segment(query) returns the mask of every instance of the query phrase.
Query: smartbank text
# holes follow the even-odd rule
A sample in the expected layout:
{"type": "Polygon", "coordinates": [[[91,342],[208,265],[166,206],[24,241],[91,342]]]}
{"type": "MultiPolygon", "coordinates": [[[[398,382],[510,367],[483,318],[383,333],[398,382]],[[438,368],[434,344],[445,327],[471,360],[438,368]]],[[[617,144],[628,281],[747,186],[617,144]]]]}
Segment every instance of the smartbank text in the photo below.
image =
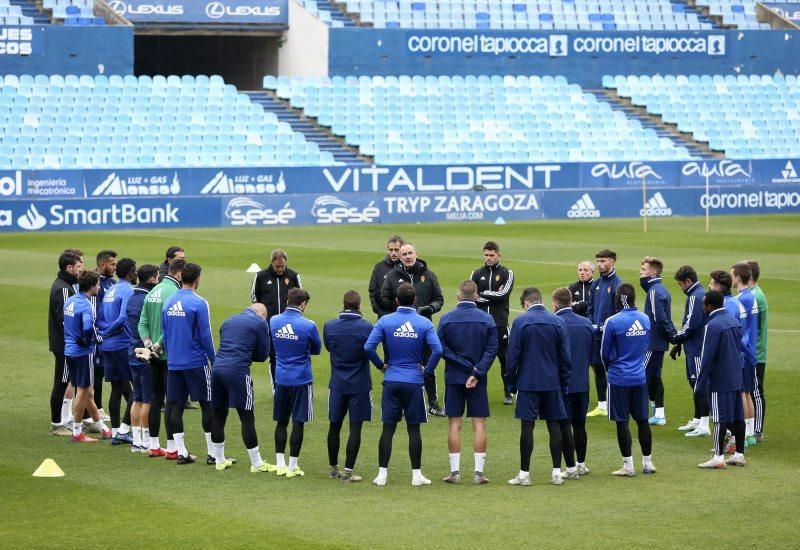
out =
{"type": "Polygon", "coordinates": [[[580,54],[594,54],[611,53],[632,54],[641,53],[654,55],[669,54],[702,54],[712,56],[725,55],[725,35],[691,36],[658,36],[644,35],[622,36],[570,36],[564,35],[536,36],[468,35],[414,35],[410,36],[407,41],[408,51],[413,53],[434,54],[468,54],[513,55],[521,54],[546,55],[553,57],[566,56],[571,53],[580,54]]]}

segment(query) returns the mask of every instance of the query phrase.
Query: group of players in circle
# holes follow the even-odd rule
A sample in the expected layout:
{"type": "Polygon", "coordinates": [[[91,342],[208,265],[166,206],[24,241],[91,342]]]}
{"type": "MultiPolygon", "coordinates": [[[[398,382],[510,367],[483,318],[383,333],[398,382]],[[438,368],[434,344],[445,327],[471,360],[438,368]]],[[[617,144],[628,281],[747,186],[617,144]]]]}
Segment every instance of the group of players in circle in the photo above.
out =
{"type": "Polygon", "coordinates": [[[550,482],[555,485],[588,474],[586,416],[606,416],[615,423],[622,464],[614,476],[635,477],[629,419],[636,421],[644,474],[653,474],[651,425],[666,425],[661,369],[666,351],[675,360],[683,351],[695,409],[693,419],[679,428],[690,437],[710,436],[709,416],[714,423],[714,456],[698,467],[719,469],[745,465],[744,448],[763,439],[763,382],[766,359],[766,300],[757,283],[760,272],[757,262],[741,262],[710,274],[709,291],[704,290],[693,267],[681,266],[673,277],[687,298],[682,322],[677,330],[671,321],[671,296],[662,283],[663,262],[651,256],[641,260],[640,285],[645,292],[643,312],[637,309],[636,289],[616,275],[616,253],[605,249],[578,265],[578,282],[552,292],[547,304],[539,288],[527,287],[520,294],[521,314],[508,326],[514,272],[500,264],[500,247],[492,241],[483,245],[484,264],[459,285],[456,307],[441,317],[437,329],[430,319],[445,303],[436,274],[417,255],[414,245],[395,235],[388,239],[386,256],[375,266],[369,285],[370,302],[379,319],[374,325],[362,317],[360,294],[352,289],[344,294],[342,312],[324,324],[322,338],[315,324],[303,315],[311,299],[282,249],[272,250],[269,266],[254,276],[249,307],[222,322],[218,350],[214,348],[208,303],[196,293],[203,269],[187,260],[181,247],[171,247],[162,266],[140,265],[107,249],[97,255],[98,270],[83,270],[83,253],[75,248],[63,251],[50,299],[50,348],[56,360],[51,403],[51,435],[69,435],[74,442],[97,443],[86,432],[98,432],[113,445],[130,444],[132,451],[189,465],[198,459],[186,449],[182,414],[189,398],[199,403],[207,447],[207,463],[219,470],[229,469],[237,460],[225,456],[225,427],[229,409],[236,409],[242,425],[242,436],[254,473],[269,471],[288,478],[306,475],[298,465],[306,422],[313,420],[313,378],[311,358],[327,348],[331,365],[328,405],[329,477],[351,483],[362,479],[354,473],[363,422],[372,420],[371,363],[383,374],[378,470],[374,485],[386,485],[396,425],[405,417],[414,486],[431,484],[421,471],[422,443],[420,428],[429,415],[449,417],[448,446],[451,472],[443,481],[460,484],[461,426],[465,412],[473,424],[474,484],[485,484],[486,419],[490,414],[486,377],[495,359],[499,361],[506,405],[513,405],[520,424],[520,471],[508,484],[529,486],[535,420],[546,421],[553,469],[550,482]],[[262,460],[255,427],[252,363],[269,361],[273,392],[275,465],[262,460]],[[445,374],[444,410],[440,407],[435,370],[443,358],[445,374]],[[340,434],[346,416],[350,427],[343,469],[339,465],[340,434]],[[594,370],[599,405],[589,413],[589,366],[594,370]],[[108,417],[101,406],[102,377],[111,384],[108,417]],[[163,406],[168,447],[162,450],[159,436],[163,406]],[[122,397],[128,405],[121,415],[122,397]]]}

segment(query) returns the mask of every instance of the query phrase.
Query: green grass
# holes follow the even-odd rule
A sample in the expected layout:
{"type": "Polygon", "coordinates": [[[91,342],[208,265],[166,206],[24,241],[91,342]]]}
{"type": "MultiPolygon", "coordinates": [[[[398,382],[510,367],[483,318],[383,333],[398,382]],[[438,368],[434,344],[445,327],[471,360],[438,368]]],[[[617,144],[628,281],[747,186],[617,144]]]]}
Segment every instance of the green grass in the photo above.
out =
{"type": "MultiPolygon", "coordinates": [[[[800,216],[716,218],[708,235],[700,218],[651,219],[648,235],[637,220],[515,223],[503,226],[471,224],[208,230],[22,234],[1,236],[0,298],[4,307],[0,322],[0,419],[0,539],[9,547],[51,547],[70,539],[89,547],[126,546],[232,547],[253,546],[409,547],[566,546],[708,547],[714,545],[794,547],[800,530],[794,514],[800,489],[797,473],[796,394],[800,379],[796,366],[800,319],[796,295],[800,216]],[[435,483],[428,488],[411,488],[404,429],[397,430],[388,487],[378,489],[369,483],[376,471],[379,422],[366,425],[357,469],[366,482],[347,486],[327,479],[326,414],[327,355],[314,359],[317,420],[308,426],[300,462],[307,476],[291,480],[250,473],[235,414],[228,422],[227,450],[240,464],[222,474],[201,463],[185,467],[129,453],[127,447],[77,446],[47,435],[52,357],[47,350],[47,301],[59,251],[67,246],[82,248],[90,259],[100,248],[112,248],[143,263],[158,263],[167,245],[183,244],[190,258],[205,267],[199,293],[210,301],[215,333],[224,318],[248,305],[251,276],[244,271],[254,261],[264,266],[269,250],[279,245],[289,252],[289,265],[300,271],[312,298],[307,314],[320,325],[337,313],[343,292],[354,287],[365,297],[371,267],[380,259],[385,238],[396,231],[412,241],[439,277],[450,310],[458,284],[481,262],[481,245],[490,238],[502,244],[505,263],[517,273],[512,308],[523,286],[537,285],[546,292],[573,281],[577,262],[608,246],[619,253],[618,271],[625,280],[635,282],[641,257],[660,255],[666,266],[665,282],[673,296],[673,320],[680,323],[684,299],[670,275],[680,264],[694,265],[705,284],[709,272],[748,257],[762,263],[762,286],[770,302],[770,345],[767,372],[767,440],[747,453],[748,468],[720,471],[698,471],[695,464],[708,458],[711,439],[687,440],[675,428],[692,415],[683,364],[665,360],[668,425],[654,430],[655,475],[620,480],[607,475],[620,464],[613,426],[604,419],[589,419],[589,476],[561,487],[550,487],[546,429],[537,426],[530,488],[511,488],[504,483],[518,471],[518,426],[511,407],[502,407],[498,372],[489,373],[493,415],[489,421],[488,486],[446,486],[438,480],[447,473],[446,420],[435,418],[423,427],[423,470],[435,483]],[[61,479],[31,478],[32,471],[49,456],[67,472],[61,479]]],[[[265,365],[255,365],[256,419],[263,457],[273,462],[271,402],[265,365]]],[[[185,414],[189,449],[202,456],[205,449],[197,410],[185,414]]],[[[465,422],[462,472],[473,468],[468,427],[465,422]]],[[[374,371],[376,411],[379,415],[379,375],[374,371]]]]}

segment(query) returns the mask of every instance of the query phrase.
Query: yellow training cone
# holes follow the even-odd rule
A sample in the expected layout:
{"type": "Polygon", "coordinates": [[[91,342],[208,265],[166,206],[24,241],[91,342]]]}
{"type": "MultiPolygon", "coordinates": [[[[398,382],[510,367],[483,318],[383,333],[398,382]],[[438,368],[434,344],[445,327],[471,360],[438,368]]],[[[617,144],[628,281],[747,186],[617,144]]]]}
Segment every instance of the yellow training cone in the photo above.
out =
{"type": "Polygon", "coordinates": [[[59,467],[53,459],[47,458],[42,463],[32,475],[34,477],[64,477],[65,475],[61,468],[59,467]]]}

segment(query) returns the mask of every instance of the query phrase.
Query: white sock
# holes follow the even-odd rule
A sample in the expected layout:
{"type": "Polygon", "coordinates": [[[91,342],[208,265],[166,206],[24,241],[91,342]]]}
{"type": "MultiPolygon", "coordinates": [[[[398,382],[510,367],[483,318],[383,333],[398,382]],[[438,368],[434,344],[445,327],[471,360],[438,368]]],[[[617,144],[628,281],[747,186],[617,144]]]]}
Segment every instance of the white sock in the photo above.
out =
{"type": "Polygon", "coordinates": [[[153,450],[159,450],[160,448],[160,442],[159,437],[155,437],[151,436],[150,439],[150,449],[153,450]]]}
{"type": "Polygon", "coordinates": [[[560,467],[558,468],[553,468],[552,471],[552,475],[555,476],[560,476],[561,472],[560,467]]]}
{"type": "Polygon", "coordinates": [[[386,480],[388,476],[388,468],[380,467],[379,468],[379,472],[377,478],[377,479],[386,480]]]}
{"type": "Polygon", "coordinates": [[[112,436],[115,437],[116,437],[119,432],[119,429],[117,428],[112,428],[112,436]]]}
{"type": "Polygon", "coordinates": [[[482,453],[474,453],[475,471],[476,472],[484,473],[484,470],[486,457],[486,453],[484,452],[482,453]]]}
{"type": "Polygon", "coordinates": [[[529,477],[529,471],[524,471],[520,470],[518,476],[520,478],[529,477]]]}
{"type": "Polygon", "coordinates": [[[646,466],[652,466],[652,462],[651,455],[646,455],[648,456],[643,456],[643,465],[646,466]]]}
{"type": "Polygon", "coordinates": [[[212,443],[212,456],[214,457],[217,464],[221,464],[225,462],[224,447],[225,445],[223,441],[222,443],[212,443]]]}
{"type": "Polygon", "coordinates": [[[572,466],[574,467],[567,467],[566,470],[569,473],[573,473],[577,470],[576,466],[572,466]]]}
{"type": "Polygon", "coordinates": [[[697,426],[708,431],[709,429],[709,418],[708,416],[704,416],[699,419],[697,426]]]}
{"type": "Polygon", "coordinates": [[[108,431],[108,427],[105,424],[103,420],[98,420],[100,421],[96,421],[95,423],[100,430],[103,431],[108,431]]]}
{"type": "Polygon", "coordinates": [[[417,479],[423,477],[422,474],[421,469],[412,469],[412,478],[417,479]]]}
{"type": "Polygon", "coordinates": [[[725,461],[724,460],[724,455],[714,455],[714,462],[718,462],[717,463],[725,461]]]}
{"type": "Polygon", "coordinates": [[[65,424],[71,420],[72,420],[72,399],[64,399],[62,403],[61,416],[61,424],[65,424]]]}
{"type": "Polygon", "coordinates": [[[633,469],[633,463],[632,456],[627,456],[629,457],[623,457],[623,467],[627,469],[633,469]]]}
{"type": "Polygon", "coordinates": [[[452,472],[456,472],[460,471],[460,453],[449,453],[450,471],[452,472]]]}
{"type": "Polygon", "coordinates": [[[754,418],[747,418],[745,419],[746,429],[746,436],[753,436],[754,434],[754,418]]]}
{"type": "Polygon", "coordinates": [[[141,446],[142,442],[142,431],[141,427],[133,427],[132,431],[133,433],[132,438],[133,436],[133,440],[132,444],[137,447],[141,446]]]}
{"type": "Polygon", "coordinates": [[[146,428],[142,427],[141,430],[142,430],[141,441],[141,446],[148,446],[150,442],[150,437],[149,428],[146,428]]]}
{"type": "Polygon", "coordinates": [[[578,462],[577,461],[576,466],[580,466],[585,467],[585,462],[581,463],[582,462],[578,462]]]}
{"type": "Polygon", "coordinates": [[[72,433],[74,437],[78,437],[81,435],[82,431],[82,423],[80,422],[73,422],[72,429],[72,433]]]}
{"type": "Polygon", "coordinates": [[[184,441],[185,433],[173,433],[176,448],[178,452],[179,456],[183,456],[185,457],[189,455],[188,451],[185,446],[184,441]]]}
{"type": "Polygon", "coordinates": [[[121,423],[119,429],[118,428],[118,433],[125,434],[129,433],[131,430],[131,426],[127,424],[123,423],[121,423]]]}
{"type": "Polygon", "coordinates": [[[661,418],[665,418],[665,408],[663,407],[656,407],[655,410],[655,416],[661,418]]]}
{"type": "Polygon", "coordinates": [[[276,453],[276,464],[278,468],[286,468],[285,458],[284,453],[276,453]]]}
{"type": "Polygon", "coordinates": [[[607,401],[598,401],[598,408],[600,408],[602,410],[607,410],[607,401]]]}
{"type": "Polygon", "coordinates": [[[743,453],[735,452],[734,454],[734,458],[739,459],[743,459],[744,457],[743,453]]]}
{"type": "Polygon", "coordinates": [[[257,468],[261,466],[264,462],[260,454],[258,445],[255,447],[247,450],[252,465],[257,468]]]}
{"type": "Polygon", "coordinates": [[[298,457],[289,456],[289,463],[288,468],[293,471],[297,469],[297,467],[298,457]]]}
{"type": "Polygon", "coordinates": [[[214,456],[214,449],[213,444],[211,438],[211,433],[206,431],[205,436],[207,447],[207,454],[214,456]]]}
{"type": "Polygon", "coordinates": [[[168,439],[167,442],[167,452],[173,452],[177,451],[177,447],[175,443],[174,436],[173,434],[173,439],[168,439]]]}

